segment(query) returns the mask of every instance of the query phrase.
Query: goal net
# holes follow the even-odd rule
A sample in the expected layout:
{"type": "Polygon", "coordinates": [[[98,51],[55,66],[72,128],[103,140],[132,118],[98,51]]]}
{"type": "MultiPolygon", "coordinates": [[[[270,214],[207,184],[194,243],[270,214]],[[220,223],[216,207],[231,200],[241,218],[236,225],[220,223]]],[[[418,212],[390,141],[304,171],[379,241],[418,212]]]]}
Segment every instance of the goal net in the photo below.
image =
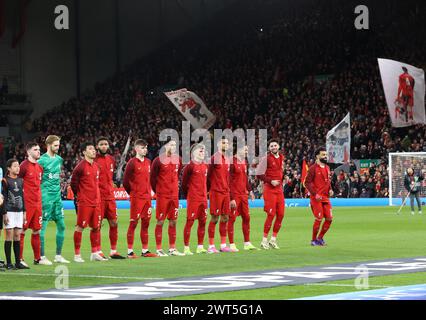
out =
{"type": "MultiPolygon", "coordinates": [[[[422,169],[426,169],[426,152],[401,152],[397,153],[389,153],[389,205],[402,205],[402,199],[409,193],[404,186],[404,178],[406,174],[406,170],[410,167],[414,169],[414,174],[418,175],[422,175],[422,169]]],[[[420,190],[420,197],[422,198],[426,197],[426,177],[421,183],[420,190]]]]}

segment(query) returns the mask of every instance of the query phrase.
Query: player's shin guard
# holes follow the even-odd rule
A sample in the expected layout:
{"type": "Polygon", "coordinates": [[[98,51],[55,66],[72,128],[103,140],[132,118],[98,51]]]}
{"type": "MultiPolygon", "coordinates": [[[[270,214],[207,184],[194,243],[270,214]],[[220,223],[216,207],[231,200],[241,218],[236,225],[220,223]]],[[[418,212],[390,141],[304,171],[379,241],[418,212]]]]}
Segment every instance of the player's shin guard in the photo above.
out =
{"type": "Polygon", "coordinates": [[[250,242],[250,216],[242,216],[242,227],[244,238],[244,242],[250,242]]]}
{"type": "Polygon", "coordinates": [[[201,246],[204,244],[205,230],[206,220],[199,220],[198,225],[197,235],[198,237],[198,245],[202,245],[201,246]]]}
{"type": "Polygon", "coordinates": [[[136,221],[130,221],[130,222],[127,233],[127,241],[128,249],[133,249],[134,239],[134,235],[138,222],[136,221]]]}
{"type": "Polygon", "coordinates": [[[148,245],[149,237],[148,233],[150,221],[149,219],[142,219],[141,224],[140,236],[143,250],[147,250],[148,249],[148,245]]]}
{"type": "Polygon", "coordinates": [[[162,248],[162,234],[163,226],[157,224],[155,228],[155,232],[156,244],[157,250],[161,250],[162,248]]]}
{"type": "Polygon", "coordinates": [[[117,224],[114,226],[110,226],[109,232],[109,236],[111,248],[111,250],[115,250],[117,249],[118,235],[118,226],[117,224]]]}
{"type": "Polygon", "coordinates": [[[316,219],[315,220],[313,226],[313,228],[312,241],[316,240],[318,236],[318,233],[320,229],[321,223],[322,220],[316,219]]]}
{"type": "Polygon", "coordinates": [[[169,244],[169,248],[173,249],[174,247],[175,249],[176,239],[176,225],[170,225],[170,223],[168,228],[169,244]]]}
{"type": "Polygon", "coordinates": [[[271,228],[273,219],[274,219],[274,215],[268,214],[270,215],[267,215],[264,225],[264,237],[267,237],[271,228]]]}
{"type": "Polygon", "coordinates": [[[210,245],[214,245],[214,241],[215,233],[216,223],[212,222],[210,222],[208,227],[209,243],[210,245]]]}
{"type": "MultiPolygon", "coordinates": [[[[102,251],[101,246],[101,230],[102,224],[97,232],[95,232],[97,236],[96,241],[96,246],[93,248],[92,246],[92,250],[96,250],[93,252],[98,252],[102,251]]],[[[91,237],[91,241],[92,243],[92,239],[91,237]]]]}
{"type": "Polygon", "coordinates": [[[31,239],[31,244],[33,251],[35,260],[39,260],[41,258],[40,251],[40,234],[32,234],[31,239]]]}
{"type": "Polygon", "coordinates": [[[92,230],[94,229],[90,230],[90,234],[91,250],[92,253],[96,253],[99,249],[99,237],[100,231],[98,230],[92,230]]]}
{"type": "Polygon", "coordinates": [[[42,224],[42,228],[40,232],[40,254],[41,256],[45,256],[45,235],[48,223],[48,221],[43,221],[42,224]]]}
{"type": "Polygon", "coordinates": [[[75,255],[80,255],[81,242],[82,238],[82,232],[76,231],[74,233],[74,247],[75,255]]]}
{"type": "Polygon", "coordinates": [[[24,243],[25,237],[25,233],[23,232],[21,232],[20,237],[20,259],[21,261],[23,257],[24,243]]]}
{"type": "Polygon", "coordinates": [[[219,231],[221,239],[221,244],[226,244],[227,228],[227,223],[229,222],[225,222],[221,221],[219,224],[219,231]]]}
{"type": "Polygon", "coordinates": [[[65,235],[65,223],[63,219],[61,219],[56,222],[56,255],[62,255],[62,251],[65,235]]]}
{"type": "Polygon", "coordinates": [[[14,241],[13,244],[13,248],[15,259],[15,263],[18,264],[19,264],[20,260],[21,260],[20,253],[20,241],[14,241]]]}
{"type": "Polygon", "coordinates": [[[190,236],[192,227],[194,223],[194,220],[190,219],[192,220],[187,220],[184,229],[184,244],[185,246],[189,246],[190,236]]]}
{"type": "Polygon", "coordinates": [[[273,230],[273,236],[276,237],[280,229],[281,229],[282,221],[284,217],[284,215],[280,215],[282,214],[278,215],[277,215],[274,223],[273,230]]]}
{"type": "Polygon", "coordinates": [[[319,239],[323,239],[324,236],[329,229],[332,222],[332,220],[325,220],[320,233],[318,237],[319,239]]]}
{"type": "Polygon", "coordinates": [[[5,240],[7,241],[4,242],[4,249],[6,260],[6,262],[8,265],[11,264],[11,255],[12,241],[5,240]]]}
{"type": "MultiPolygon", "coordinates": [[[[236,219],[234,216],[232,217],[230,217],[227,226],[227,231],[228,235],[229,243],[234,243],[234,226],[236,219]]],[[[226,243],[226,240],[225,241],[226,243]]]]}

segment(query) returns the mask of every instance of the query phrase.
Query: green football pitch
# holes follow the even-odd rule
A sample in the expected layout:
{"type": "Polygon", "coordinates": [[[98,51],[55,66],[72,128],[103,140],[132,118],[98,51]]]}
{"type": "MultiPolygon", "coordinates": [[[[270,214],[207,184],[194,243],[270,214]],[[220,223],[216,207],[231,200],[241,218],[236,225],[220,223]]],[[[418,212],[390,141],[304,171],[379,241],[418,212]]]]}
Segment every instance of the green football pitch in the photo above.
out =
{"type": "MultiPolygon", "coordinates": [[[[69,270],[69,287],[73,287],[144,281],[158,279],[199,276],[311,266],[397,258],[425,256],[426,230],[426,215],[411,215],[408,207],[403,209],[401,215],[396,215],[397,207],[337,207],[333,209],[334,221],[325,239],[329,245],[325,247],[311,247],[310,243],[313,217],[308,207],[302,208],[286,208],[285,218],[278,239],[281,249],[243,252],[241,224],[240,218],[236,223],[235,241],[241,252],[177,257],[147,258],[90,262],[90,247],[89,230],[84,230],[82,244],[82,255],[86,262],[82,264],[71,262],[68,266],[69,270]]],[[[286,299],[352,291],[356,291],[353,279],[315,284],[300,285],[185,296],[178,297],[175,299],[286,299]]],[[[57,265],[49,266],[30,265],[31,270],[8,271],[0,273],[0,292],[8,292],[51,289],[55,287],[55,269],[57,265]]],[[[371,277],[369,283],[372,289],[383,287],[424,283],[426,278],[426,272],[376,277],[371,277]]],[[[260,208],[251,209],[251,239],[253,244],[259,246],[263,231],[264,213],[260,208]]],[[[71,261],[73,257],[73,231],[76,218],[73,209],[65,212],[67,228],[63,256],[71,261]]],[[[126,238],[129,216],[128,210],[119,210],[119,236],[118,251],[123,255],[127,253],[126,238]]],[[[48,228],[46,239],[46,256],[52,261],[55,253],[55,226],[52,222],[48,228]]],[[[186,214],[185,210],[179,210],[177,245],[179,250],[183,250],[183,230],[186,214]]],[[[104,253],[109,253],[108,224],[105,220],[103,227],[102,242],[104,253]]],[[[26,238],[24,255],[27,262],[33,261],[29,233],[26,238]]],[[[154,227],[156,221],[153,217],[150,228],[150,250],[155,251],[154,227]]],[[[140,254],[139,225],[135,237],[135,252],[140,254]]],[[[168,249],[167,224],[163,230],[163,249],[168,249]]],[[[193,228],[191,238],[193,252],[196,247],[196,223],[193,228]]],[[[4,258],[2,244],[0,257],[4,258]]],[[[5,240],[2,234],[1,244],[5,240]]]]}

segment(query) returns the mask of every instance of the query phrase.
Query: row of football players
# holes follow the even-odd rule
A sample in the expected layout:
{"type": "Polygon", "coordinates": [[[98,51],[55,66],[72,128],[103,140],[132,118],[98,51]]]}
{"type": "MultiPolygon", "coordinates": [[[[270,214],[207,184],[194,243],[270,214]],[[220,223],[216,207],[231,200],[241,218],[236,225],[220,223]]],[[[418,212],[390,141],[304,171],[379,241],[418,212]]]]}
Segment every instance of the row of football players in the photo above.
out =
{"type": "MultiPolygon", "coordinates": [[[[151,163],[147,156],[147,143],[139,138],[134,144],[136,156],[128,162],[124,175],[123,184],[130,197],[130,222],[127,233],[128,259],[137,257],[133,250],[134,234],[140,219],[141,227],[142,256],[192,255],[189,244],[192,225],[198,220],[198,240],[197,253],[238,252],[234,239],[234,224],[237,216],[242,216],[245,251],[257,249],[250,243],[250,220],[248,197],[254,198],[247,180],[246,146],[236,150],[232,162],[224,156],[230,144],[225,138],[220,140],[217,153],[207,162],[205,158],[205,146],[197,143],[191,147],[191,162],[183,168],[181,187],[187,198],[187,217],[184,232],[184,252],[180,253],[176,248],[176,225],[179,204],[178,199],[179,177],[182,166],[181,159],[176,153],[176,143],[172,140],[165,145],[165,151],[151,163]],[[156,253],[148,252],[148,230],[151,217],[151,188],[156,194],[156,225],[155,229],[156,253]],[[208,226],[209,248],[205,249],[203,244],[207,219],[207,197],[209,191],[211,220],[208,226]],[[168,254],[162,249],[163,223],[168,218],[169,249],[168,254]],[[215,230],[219,222],[220,250],[215,247],[215,230]],[[230,243],[228,248],[227,237],[230,243]]],[[[46,138],[47,152],[40,158],[40,147],[34,143],[27,144],[28,159],[16,168],[16,159],[8,170],[9,177],[23,180],[22,187],[26,190],[24,200],[26,214],[22,214],[23,232],[16,232],[20,226],[19,218],[13,227],[9,222],[6,229],[15,229],[14,247],[19,246],[19,259],[16,264],[19,268],[28,266],[22,258],[25,230],[32,229],[32,244],[35,264],[48,265],[52,264],[44,255],[44,234],[49,220],[55,221],[57,225],[55,262],[69,263],[61,256],[65,227],[60,190],[60,173],[63,160],[58,154],[60,139],[55,135],[46,138]]],[[[100,137],[96,143],[84,143],[81,149],[83,157],[72,173],[71,187],[76,197],[77,223],[74,233],[75,262],[84,262],[80,254],[82,231],[89,226],[92,252],[91,259],[96,261],[107,260],[100,247],[100,228],[103,218],[109,221],[110,259],[124,259],[116,250],[118,237],[117,212],[113,189],[113,173],[115,169],[115,161],[109,154],[108,138],[100,137]]],[[[264,209],[267,215],[264,226],[264,236],[261,243],[262,249],[279,248],[276,240],[284,215],[284,200],[282,187],[284,158],[279,149],[279,142],[271,139],[268,143],[269,154],[259,163],[264,172],[258,176],[264,183],[264,209]],[[273,225],[273,231],[269,242],[268,236],[273,225]]],[[[330,187],[330,171],[326,164],[325,150],[319,149],[316,153],[317,163],[310,168],[306,182],[311,195],[311,207],[315,216],[312,245],[324,245],[323,237],[331,223],[331,207],[328,199],[330,187]],[[323,217],[327,218],[320,233],[319,229],[323,217]]],[[[6,181],[3,194],[7,196],[17,184],[13,181],[6,181]]]]}

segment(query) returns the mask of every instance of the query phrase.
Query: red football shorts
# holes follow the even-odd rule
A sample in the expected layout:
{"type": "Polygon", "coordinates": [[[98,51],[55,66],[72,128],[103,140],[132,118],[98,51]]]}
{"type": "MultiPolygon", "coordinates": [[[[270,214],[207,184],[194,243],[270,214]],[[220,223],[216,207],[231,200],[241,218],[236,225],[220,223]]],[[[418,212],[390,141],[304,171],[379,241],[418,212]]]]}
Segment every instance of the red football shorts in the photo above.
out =
{"type": "Polygon", "coordinates": [[[269,215],[275,216],[276,215],[284,215],[285,209],[285,201],[284,196],[282,192],[269,192],[265,190],[263,195],[264,197],[264,211],[269,215]]]}
{"type": "Polygon", "coordinates": [[[42,227],[42,210],[41,205],[38,207],[26,207],[26,224],[24,224],[23,229],[25,230],[30,229],[36,231],[40,230],[42,227]]]}
{"type": "Polygon", "coordinates": [[[104,200],[102,201],[101,202],[101,219],[102,221],[105,217],[108,220],[117,220],[118,217],[117,212],[116,201],[114,200],[104,200]]]}
{"type": "Polygon", "coordinates": [[[164,221],[167,217],[168,220],[176,220],[178,217],[179,202],[178,198],[174,199],[156,198],[156,219],[160,221],[164,221]]]}
{"type": "Polygon", "coordinates": [[[188,201],[187,204],[187,220],[195,220],[197,219],[202,220],[206,220],[207,218],[207,210],[208,206],[206,201],[188,201]]]}
{"type": "Polygon", "coordinates": [[[311,198],[310,203],[311,209],[315,218],[319,220],[320,218],[321,220],[325,217],[328,220],[332,220],[332,209],[331,204],[329,199],[328,199],[324,201],[318,201],[314,199],[311,198]]]}
{"type": "Polygon", "coordinates": [[[101,218],[102,216],[100,210],[100,206],[92,207],[94,206],[78,206],[77,222],[77,226],[82,227],[80,228],[85,228],[88,226],[93,229],[96,229],[100,227],[101,222],[101,218]]]}
{"type": "Polygon", "coordinates": [[[229,215],[230,213],[230,198],[229,194],[224,194],[216,192],[210,192],[210,214],[213,215],[217,216],[222,215],[229,215]]]}
{"type": "Polygon", "coordinates": [[[130,201],[130,221],[137,221],[140,219],[151,218],[152,211],[151,206],[151,200],[135,198],[131,198],[130,201]]]}
{"type": "Polygon", "coordinates": [[[236,201],[236,208],[232,208],[231,211],[231,216],[234,217],[240,216],[244,217],[248,217],[249,215],[249,209],[248,200],[248,196],[236,196],[234,200],[236,201]]]}

